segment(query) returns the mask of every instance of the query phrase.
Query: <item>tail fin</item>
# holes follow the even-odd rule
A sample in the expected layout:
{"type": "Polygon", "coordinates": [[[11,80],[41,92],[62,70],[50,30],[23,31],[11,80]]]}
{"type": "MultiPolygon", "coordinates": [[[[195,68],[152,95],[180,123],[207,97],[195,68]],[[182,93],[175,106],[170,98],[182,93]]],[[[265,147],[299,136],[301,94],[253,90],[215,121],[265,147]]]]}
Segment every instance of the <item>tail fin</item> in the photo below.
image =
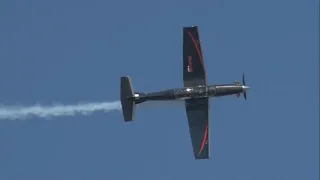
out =
{"type": "Polygon", "coordinates": [[[125,122],[132,121],[134,118],[135,108],[135,104],[133,96],[134,96],[134,92],[131,83],[131,78],[128,76],[124,76],[126,77],[121,77],[121,87],[120,87],[122,109],[124,120],[125,122]]]}

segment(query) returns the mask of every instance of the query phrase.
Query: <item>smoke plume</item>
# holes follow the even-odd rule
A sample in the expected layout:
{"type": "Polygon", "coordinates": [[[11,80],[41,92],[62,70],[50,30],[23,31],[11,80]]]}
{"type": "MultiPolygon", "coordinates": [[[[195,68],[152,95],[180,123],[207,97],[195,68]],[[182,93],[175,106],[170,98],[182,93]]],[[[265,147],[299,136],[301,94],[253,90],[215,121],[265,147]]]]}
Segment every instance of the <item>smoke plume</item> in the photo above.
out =
{"type": "Polygon", "coordinates": [[[10,107],[4,106],[0,107],[0,119],[4,119],[15,120],[24,119],[32,117],[49,118],[49,117],[62,116],[73,116],[77,114],[88,115],[96,111],[102,111],[106,112],[118,110],[121,110],[121,105],[120,101],[115,101],[113,102],[99,102],[89,103],[70,105],[59,105],[45,106],[41,105],[27,106],[10,107]]]}

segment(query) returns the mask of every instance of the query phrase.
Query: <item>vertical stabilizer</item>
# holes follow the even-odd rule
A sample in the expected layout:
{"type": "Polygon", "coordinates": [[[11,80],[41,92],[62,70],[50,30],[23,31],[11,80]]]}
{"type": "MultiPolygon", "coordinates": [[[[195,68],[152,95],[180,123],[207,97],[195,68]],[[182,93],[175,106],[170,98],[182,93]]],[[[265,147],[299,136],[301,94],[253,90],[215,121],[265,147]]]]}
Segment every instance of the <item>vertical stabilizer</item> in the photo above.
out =
{"type": "Polygon", "coordinates": [[[131,82],[131,78],[128,76],[123,76],[125,77],[121,77],[120,93],[121,99],[122,109],[124,120],[125,122],[132,121],[134,118],[135,108],[134,95],[134,91],[131,82]]]}

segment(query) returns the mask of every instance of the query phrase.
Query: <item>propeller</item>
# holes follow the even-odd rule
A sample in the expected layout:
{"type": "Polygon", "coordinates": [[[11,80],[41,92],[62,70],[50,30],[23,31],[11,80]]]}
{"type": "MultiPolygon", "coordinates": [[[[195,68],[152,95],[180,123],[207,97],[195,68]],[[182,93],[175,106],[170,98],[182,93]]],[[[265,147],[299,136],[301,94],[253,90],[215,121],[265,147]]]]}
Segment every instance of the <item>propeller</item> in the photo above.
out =
{"type": "MultiPolygon", "coordinates": [[[[236,80],[234,81],[235,85],[241,86],[243,88],[243,92],[244,98],[246,101],[247,99],[246,93],[249,88],[247,85],[246,87],[245,76],[243,72],[242,82],[242,86],[239,82],[239,81],[236,80]]],[[[235,96],[239,97],[240,95],[240,93],[239,93],[235,96]]]]}
{"type": "Polygon", "coordinates": [[[243,72],[243,75],[242,80],[243,86],[247,89],[244,89],[243,93],[245,101],[247,99],[246,92],[246,90],[250,87],[247,87],[245,81],[245,76],[243,72]]]}

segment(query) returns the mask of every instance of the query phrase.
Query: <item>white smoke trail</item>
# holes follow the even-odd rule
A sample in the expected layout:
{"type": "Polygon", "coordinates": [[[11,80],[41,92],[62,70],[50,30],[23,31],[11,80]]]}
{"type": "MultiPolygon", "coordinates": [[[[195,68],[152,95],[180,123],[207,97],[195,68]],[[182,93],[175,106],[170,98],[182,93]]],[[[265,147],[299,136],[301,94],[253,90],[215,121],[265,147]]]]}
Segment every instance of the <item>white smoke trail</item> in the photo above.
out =
{"type": "Polygon", "coordinates": [[[71,105],[57,105],[47,106],[37,105],[25,107],[22,106],[18,107],[5,107],[7,106],[0,107],[0,119],[11,119],[9,120],[25,119],[29,117],[36,117],[47,118],[57,116],[73,116],[77,114],[88,115],[96,111],[102,111],[106,112],[110,111],[119,110],[121,109],[121,105],[120,101],[116,101],[112,102],[100,102],[90,103],[71,105]]]}

